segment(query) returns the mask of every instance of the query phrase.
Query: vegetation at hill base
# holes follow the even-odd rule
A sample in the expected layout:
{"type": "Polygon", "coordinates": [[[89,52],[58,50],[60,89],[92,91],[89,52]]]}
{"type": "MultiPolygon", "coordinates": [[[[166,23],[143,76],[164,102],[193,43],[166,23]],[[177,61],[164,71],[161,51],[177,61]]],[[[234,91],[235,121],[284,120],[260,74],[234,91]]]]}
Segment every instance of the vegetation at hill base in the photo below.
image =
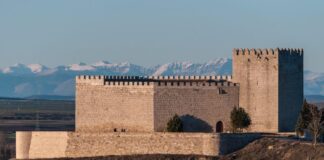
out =
{"type": "Polygon", "coordinates": [[[307,129],[308,125],[309,124],[311,120],[310,105],[305,99],[297,121],[296,128],[297,129],[295,129],[298,135],[303,135],[304,129],[307,129]]]}
{"type": "Polygon", "coordinates": [[[311,133],[313,141],[313,146],[315,147],[320,136],[320,135],[324,133],[324,113],[323,108],[321,111],[316,105],[308,103],[305,99],[296,125],[296,129],[297,135],[304,135],[304,131],[307,130],[311,133]]]}

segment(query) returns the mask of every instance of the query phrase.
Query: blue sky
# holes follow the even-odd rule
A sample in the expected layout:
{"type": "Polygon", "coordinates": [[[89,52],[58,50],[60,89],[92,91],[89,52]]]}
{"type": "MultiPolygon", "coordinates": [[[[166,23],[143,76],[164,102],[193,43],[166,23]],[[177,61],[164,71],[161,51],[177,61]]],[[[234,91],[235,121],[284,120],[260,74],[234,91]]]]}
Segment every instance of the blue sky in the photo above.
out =
{"type": "Polygon", "coordinates": [[[271,48],[275,47],[290,48],[305,48],[305,68],[313,71],[324,72],[324,40],[324,1],[318,0],[236,0],[159,0],[78,0],[32,1],[0,0],[0,68],[17,63],[39,63],[50,66],[83,62],[90,63],[102,60],[113,62],[119,62],[126,61],[147,66],[174,61],[185,61],[202,62],[221,57],[231,57],[231,48],[271,48]]]}

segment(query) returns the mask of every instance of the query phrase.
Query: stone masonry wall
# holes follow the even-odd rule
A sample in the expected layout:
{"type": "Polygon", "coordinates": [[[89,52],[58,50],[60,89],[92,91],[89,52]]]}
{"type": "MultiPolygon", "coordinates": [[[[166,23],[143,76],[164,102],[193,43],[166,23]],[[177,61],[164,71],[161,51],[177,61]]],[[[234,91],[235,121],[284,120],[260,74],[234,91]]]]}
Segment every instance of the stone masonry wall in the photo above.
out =
{"type": "Polygon", "coordinates": [[[216,123],[220,121],[222,122],[225,130],[230,130],[230,113],[234,107],[239,106],[239,86],[227,82],[215,84],[216,83],[198,83],[192,82],[191,87],[189,82],[187,82],[185,87],[183,83],[171,85],[168,83],[166,87],[162,82],[161,86],[155,86],[154,103],[154,131],[165,131],[168,120],[176,114],[178,114],[183,121],[185,131],[194,132],[215,132],[216,123]]]}
{"type": "Polygon", "coordinates": [[[250,129],[250,131],[271,132],[277,132],[279,128],[278,123],[278,112],[279,80],[278,52],[272,52],[265,50],[243,49],[233,49],[233,81],[240,84],[240,107],[244,107],[250,115],[252,122],[250,129]]]}
{"type": "Polygon", "coordinates": [[[17,148],[16,155],[17,159],[29,159],[52,158],[61,158],[66,157],[70,158],[87,157],[107,156],[112,155],[123,155],[146,154],[162,154],[205,155],[214,156],[228,153],[238,149],[255,139],[260,138],[260,134],[246,134],[242,135],[238,134],[226,134],[204,133],[163,133],[159,132],[143,133],[129,133],[125,132],[113,133],[115,132],[107,133],[63,132],[17,132],[18,137],[16,142],[17,148]]]}
{"type": "Polygon", "coordinates": [[[240,83],[240,106],[246,109],[250,114],[252,121],[250,131],[273,132],[281,132],[294,131],[295,124],[303,101],[303,49],[280,49],[256,49],[233,49],[233,82],[240,83]]]}
{"type": "Polygon", "coordinates": [[[90,84],[77,81],[76,86],[76,131],[93,132],[113,132],[116,128],[120,132],[123,128],[126,131],[153,131],[153,85],[143,84],[127,85],[116,84],[114,85],[102,85],[105,83],[100,83],[97,85],[90,84]]]}
{"type": "Polygon", "coordinates": [[[207,155],[218,155],[218,140],[216,135],[212,134],[203,134],[201,133],[197,134],[183,133],[179,134],[171,133],[117,133],[95,134],[86,134],[71,133],[69,136],[68,147],[66,151],[67,157],[91,157],[95,156],[118,155],[152,154],[184,154],[207,155]]]}
{"type": "Polygon", "coordinates": [[[209,80],[205,77],[194,77],[193,80],[186,80],[184,76],[181,81],[169,81],[172,77],[168,77],[167,81],[155,81],[150,82],[140,81],[114,81],[113,79],[106,81],[104,77],[98,76],[83,77],[79,75],[76,79],[76,130],[86,132],[112,132],[116,131],[137,132],[164,131],[168,121],[172,116],[176,114],[180,115],[184,123],[184,130],[188,132],[215,132],[216,123],[221,122],[226,130],[229,130],[230,113],[234,107],[237,107],[239,103],[239,85],[223,80],[209,80]]]}
{"type": "Polygon", "coordinates": [[[295,131],[295,125],[297,121],[300,111],[302,107],[304,97],[303,86],[303,54],[299,54],[281,53],[279,59],[279,131],[284,132],[295,131]]]}
{"type": "Polygon", "coordinates": [[[16,159],[30,159],[49,158],[53,158],[66,157],[66,150],[68,143],[67,143],[69,138],[68,136],[68,132],[16,132],[16,159]]]}

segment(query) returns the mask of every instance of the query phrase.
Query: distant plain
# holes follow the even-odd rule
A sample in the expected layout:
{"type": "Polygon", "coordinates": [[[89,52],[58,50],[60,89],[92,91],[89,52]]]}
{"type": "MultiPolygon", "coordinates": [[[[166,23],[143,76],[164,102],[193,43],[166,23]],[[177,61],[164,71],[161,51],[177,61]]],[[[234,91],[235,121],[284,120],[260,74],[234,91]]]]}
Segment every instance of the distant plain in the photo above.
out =
{"type": "Polygon", "coordinates": [[[46,100],[24,99],[0,99],[0,131],[35,131],[33,130],[42,131],[72,131],[75,127],[74,123],[75,117],[75,105],[74,101],[66,100],[46,100]]]}

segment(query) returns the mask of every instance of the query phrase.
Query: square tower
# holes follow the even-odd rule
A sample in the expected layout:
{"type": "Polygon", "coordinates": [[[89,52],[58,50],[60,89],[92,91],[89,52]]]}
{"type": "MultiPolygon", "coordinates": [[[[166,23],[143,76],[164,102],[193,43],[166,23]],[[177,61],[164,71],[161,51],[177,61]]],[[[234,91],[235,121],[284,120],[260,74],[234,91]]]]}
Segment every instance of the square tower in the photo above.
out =
{"type": "Polygon", "coordinates": [[[244,107],[250,115],[252,120],[252,124],[249,130],[251,131],[272,132],[285,132],[294,131],[295,127],[303,101],[304,96],[303,89],[303,49],[281,49],[278,48],[274,49],[233,49],[233,81],[240,84],[240,107],[244,107]]]}

